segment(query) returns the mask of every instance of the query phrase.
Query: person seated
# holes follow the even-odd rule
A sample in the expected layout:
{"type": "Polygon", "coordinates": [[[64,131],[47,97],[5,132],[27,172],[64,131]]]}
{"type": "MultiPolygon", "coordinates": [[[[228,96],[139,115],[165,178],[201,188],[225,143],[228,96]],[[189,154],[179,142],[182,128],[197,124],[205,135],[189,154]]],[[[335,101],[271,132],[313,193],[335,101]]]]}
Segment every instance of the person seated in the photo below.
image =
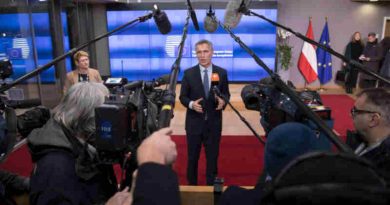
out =
{"type": "Polygon", "coordinates": [[[279,205],[286,204],[290,205],[295,204],[303,205],[308,204],[324,205],[333,204],[352,204],[356,205],[377,204],[389,204],[389,191],[386,187],[386,183],[383,177],[377,172],[375,167],[368,161],[350,153],[309,153],[299,157],[284,168],[274,180],[272,187],[264,194],[260,204],[265,205],[279,205]]]}
{"type": "Polygon", "coordinates": [[[358,93],[357,98],[351,111],[351,116],[356,130],[360,135],[362,142],[357,147],[353,147],[355,154],[374,163],[379,170],[385,177],[388,182],[390,182],[390,90],[383,88],[370,88],[362,91],[358,93]]]}
{"type": "Polygon", "coordinates": [[[287,122],[279,125],[271,130],[267,138],[267,141],[265,146],[264,157],[265,169],[254,189],[249,190],[235,186],[228,187],[228,188],[221,196],[220,204],[226,205],[227,204],[259,204],[260,201],[265,190],[270,186],[272,181],[286,165],[299,156],[309,152],[320,151],[329,151],[327,143],[318,137],[314,130],[311,129],[307,126],[301,123],[293,122],[287,122]]]}

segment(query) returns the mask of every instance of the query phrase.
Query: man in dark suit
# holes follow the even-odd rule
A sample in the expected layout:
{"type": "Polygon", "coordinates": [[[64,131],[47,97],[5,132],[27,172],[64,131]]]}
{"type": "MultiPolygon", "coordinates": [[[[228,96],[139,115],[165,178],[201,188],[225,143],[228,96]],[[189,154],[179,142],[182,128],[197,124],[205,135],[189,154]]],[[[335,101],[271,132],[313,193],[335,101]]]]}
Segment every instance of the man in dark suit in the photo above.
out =
{"type": "Polygon", "coordinates": [[[190,185],[197,185],[197,179],[198,162],[202,144],[205,146],[206,158],[207,162],[206,167],[206,180],[208,185],[213,185],[214,179],[217,175],[217,166],[219,151],[219,147],[222,128],[222,111],[225,107],[226,103],[223,99],[214,94],[211,84],[211,75],[218,75],[220,80],[217,86],[221,93],[229,99],[230,95],[228,86],[227,71],[213,64],[212,65],[213,47],[212,43],[206,40],[201,40],[195,44],[197,57],[199,64],[185,71],[182,81],[180,96],[180,101],[187,109],[185,126],[187,137],[188,153],[187,178],[190,185]]]}
{"type": "Polygon", "coordinates": [[[360,134],[362,141],[355,149],[355,154],[371,161],[377,167],[379,172],[383,175],[388,182],[390,182],[390,90],[383,88],[370,88],[362,91],[358,94],[354,106],[351,111],[351,115],[353,120],[356,131],[360,134]]]}

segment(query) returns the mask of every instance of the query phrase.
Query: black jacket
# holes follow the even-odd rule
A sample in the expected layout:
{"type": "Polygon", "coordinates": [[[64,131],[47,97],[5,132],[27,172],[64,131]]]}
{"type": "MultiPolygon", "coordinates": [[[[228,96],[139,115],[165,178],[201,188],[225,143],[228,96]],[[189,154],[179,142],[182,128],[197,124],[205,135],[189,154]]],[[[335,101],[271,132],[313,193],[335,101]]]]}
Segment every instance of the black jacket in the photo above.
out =
{"type": "MultiPolygon", "coordinates": [[[[390,78],[390,49],[389,49],[386,54],[383,62],[382,65],[380,72],[380,75],[383,77],[390,78]]],[[[389,86],[390,86],[390,85],[386,85],[389,86]]]]}
{"type": "MultiPolygon", "coordinates": [[[[184,74],[181,85],[180,102],[187,108],[185,128],[187,133],[196,134],[200,134],[204,129],[207,126],[217,132],[221,132],[222,128],[222,110],[216,110],[216,100],[212,91],[211,85],[208,99],[206,99],[203,87],[202,78],[199,65],[197,65],[191,68],[190,68],[184,72],[184,74]],[[199,113],[194,110],[189,109],[189,105],[190,101],[194,101],[200,98],[203,98],[202,106],[204,109],[204,113],[199,113]],[[205,113],[207,113],[208,123],[205,123],[205,113]]],[[[228,86],[227,71],[215,65],[212,65],[212,73],[218,73],[220,81],[219,82],[218,87],[221,93],[229,99],[230,95],[228,86]]]]}
{"type": "MultiPolygon", "coordinates": [[[[34,205],[57,204],[72,204],[76,205],[87,204],[93,204],[105,202],[116,190],[116,183],[109,174],[113,167],[99,166],[90,162],[94,159],[86,160],[89,157],[84,157],[81,143],[74,145],[64,133],[61,126],[53,120],[51,118],[42,128],[34,130],[28,137],[28,144],[35,166],[32,174],[30,183],[31,187],[30,198],[30,204],[34,205]]],[[[76,142],[80,142],[75,138],[76,142]]]]}
{"type": "MultiPolygon", "coordinates": [[[[364,57],[368,57],[371,59],[368,61],[363,61],[363,64],[369,68],[372,71],[379,74],[380,64],[383,57],[383,53],[381,45],[375,42],[376,43],[371,43],[369,42],[364,49],[363,54],[366,56],[364,57]]],[[[364,79],[370,80],[374,80],[375,78],[364,73],[361,73],[361,78],[364,79]]]]}
{"type": "Polygon", "coordinates": [[[175,172],[170,167],[154,163],[146,163],[139,167],[137,176],[133,198],[133,205],[157,205],[159,204],[180,205],[180,199],[179,186],[177,176],[175,172]]]}
{"type": "Polygon", "coordinates": [[[367,159],[373,163],[378,169],[379,173],[384,176],[388,184],[389,187],[390,185],[390,136],[389,136],[377,147],[362,155],[362,157],[367,159]]]}

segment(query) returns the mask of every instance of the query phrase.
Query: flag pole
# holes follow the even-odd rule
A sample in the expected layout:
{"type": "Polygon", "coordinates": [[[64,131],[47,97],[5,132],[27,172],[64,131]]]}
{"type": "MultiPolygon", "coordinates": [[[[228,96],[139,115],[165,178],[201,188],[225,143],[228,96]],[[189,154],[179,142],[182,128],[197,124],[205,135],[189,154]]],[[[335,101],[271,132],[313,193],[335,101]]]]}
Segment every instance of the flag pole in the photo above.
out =
{"type": "MultiPolygon", "coordinates": [[[[319,92],[323,92],[327,90],[328,89],[323,88],[323,84],[321,83],[321,79],[320,81],[320,85],[319,89],[316,90],[319,92]]],[[[325,21],[327,25],[328,19],[328,18],[329,17],[325,16],[325,21]]],[[[328,42],[327,42],[328,44],[330,43],[328,42]]]]}
{"type": "Polygon", "coordinates": [[[323,86],[321,82],[320,85],[320,87],[316,90],[319,92],[323,92],[327,90],[328,89],[321,87],[323,86]]]}
{"type": "Polygon", "coordinates": [[[304,91],[308,91],[309,89],[307,87],[307,82],[305,78],[304,87],[304,91]]]}
{"type": "MultiPolygon", "coordinates": [[[[307,86],[308,84],[306,79],[304,76],[305,81],[304,86],[304,91],[309,91],[309,88],[307,86]]],[[[310,17],[309,15],[309,25],[312,19],[311,15],[310,17]]]]}

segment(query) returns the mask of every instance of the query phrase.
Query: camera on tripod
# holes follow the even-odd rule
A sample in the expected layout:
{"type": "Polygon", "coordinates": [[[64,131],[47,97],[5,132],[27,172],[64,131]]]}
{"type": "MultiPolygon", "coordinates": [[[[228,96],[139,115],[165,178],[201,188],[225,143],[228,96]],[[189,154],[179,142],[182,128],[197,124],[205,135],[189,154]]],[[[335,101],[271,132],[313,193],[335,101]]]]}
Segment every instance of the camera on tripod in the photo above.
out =
{"type": "MultiPolygon", "coordinates": [[[[266,133],[269,133],[272,129],[280,124],[287,122],[301,122],[317,132],[319,137],[322,137],[325,145],[330,147],[330,143],[325,135],[320,132],[315,124],[311,121],[299,110],[297,105],[285,94],[278,89],[273,82],[272,78],[264,78],[258,82],[260,83],[247,85],[241,90],[241,96],[246,108],[249,110],[259,111],[261,117],[260,122],[266,133]]],[[[320,95],[315,91],[306,90],[302,91],[296,91],[294,85],[288,81],[288,85],[293,88],[303,102],[325,121],[329,127],[333,127],[333,121],[331,117],[331,110],[327,107],[323,105],[320,95]]]]}
{"type": "Polygon", "coordinates": [[[130,152],[134,155],[135,151],[142,141],[152,133],[157,130],[157,126],[159,111],[161,111],[163,90],[156,87],[166,84],[169,78],[169,74],[152,81],[135,81],[128,83],[126,78],[109,78],[104,82],[110,91],[110,95],[106,97],[104,104],[95,109],[96,138],[95,143],[100,160],[105,163],[114,163],[121,162],[125,154],[130,152]]]}
{"type": "MultiPolygon", "coordinates": [[[[50,112],[48,108],[42,106],[38,106],[42,104],[41,103],[40,99],[16,100],[11,100],[3,93],[1,93],[0,98],[0,162],[4,160],[7,154],[12,151],[13,147],[18,139],[27,137],[28,135],[33,129],[41,127],[47,122],[50,117],[50,112]],[[29,110],[18,116],[16,114],[15,109],[22,108],[31,108],[34,107],[33,109],[29,110]],[[3,114],[5,115],[3,118],[3,114]]],[[[2,59],[0,62],[0,78],[2,83],[13,74],[13,70],[11,62],[7,59],[2,59]]]]}

